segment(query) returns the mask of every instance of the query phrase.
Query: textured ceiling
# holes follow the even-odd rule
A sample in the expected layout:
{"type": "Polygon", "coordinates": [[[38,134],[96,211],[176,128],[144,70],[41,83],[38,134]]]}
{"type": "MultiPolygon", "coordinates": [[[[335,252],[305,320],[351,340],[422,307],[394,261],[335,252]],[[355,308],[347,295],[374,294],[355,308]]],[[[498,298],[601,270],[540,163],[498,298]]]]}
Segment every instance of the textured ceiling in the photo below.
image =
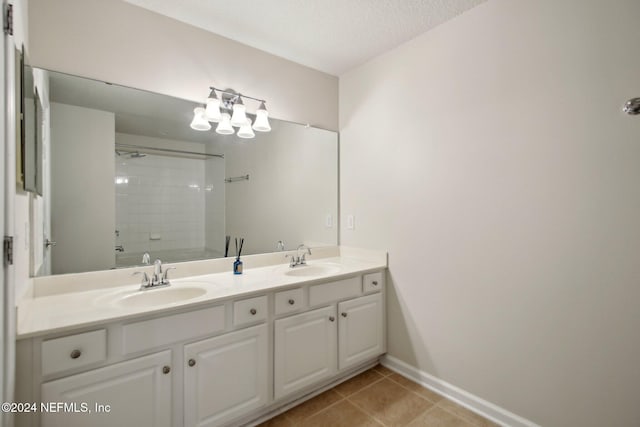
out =
{"type": "Polygon", "coordinates": [[[124,0],[130,3],[170,17],[267,52],[333,75],[339,75],[360,64],[454,17],[487,0],[272,0],[268,1],[242,0],[223,1],[215,0],[124,0]]]}

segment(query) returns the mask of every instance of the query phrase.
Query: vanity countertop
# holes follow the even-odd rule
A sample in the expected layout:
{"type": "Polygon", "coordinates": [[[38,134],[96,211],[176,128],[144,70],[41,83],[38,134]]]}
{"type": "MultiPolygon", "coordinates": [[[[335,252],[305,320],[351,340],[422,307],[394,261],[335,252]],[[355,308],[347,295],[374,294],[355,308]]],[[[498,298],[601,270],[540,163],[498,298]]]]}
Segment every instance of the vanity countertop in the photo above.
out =
{"type": "MultiPolygon", "coordinates": [[[[337,256],[310,259],[307,267],[296,267],[292,269],[278,258],[279,263],[252,268],[246,268],[243,275],[235,275],[230,271],[217,272],[173,279],[170,287],[140,291],[140,284],[114,285],[87,290],[58,293],[49,293],[45,295],[25,298],[18,304],[17,319],[17,338],[21,339],[117,321],[127,318],[139,317],[197,307],[228,299],[246,297],[251,295],[293,286],[343,278],[386,268],[386,253],[382,252],[347,250],[342,249],[337,256]],[[178,289],[189,288],[204,294],[189,299],[150,306],[128,306],[122,304],[122,299],[143,292],[162,292],[166,289],[178,289]],[[312,267],[328,269],[316,275],[289,275],[292,270],[312,267]]],[[[104,275],[112,273],[105,270],[104,275]]]]}

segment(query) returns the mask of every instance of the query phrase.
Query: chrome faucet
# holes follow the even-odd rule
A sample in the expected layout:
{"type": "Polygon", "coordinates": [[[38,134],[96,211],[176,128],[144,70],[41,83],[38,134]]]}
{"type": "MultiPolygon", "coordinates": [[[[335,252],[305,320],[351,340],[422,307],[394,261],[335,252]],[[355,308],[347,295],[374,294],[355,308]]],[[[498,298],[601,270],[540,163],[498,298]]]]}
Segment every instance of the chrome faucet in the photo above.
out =
{"type": "Polygon", "coordinates": [[[297,256],[290,254],[285,255],[285,257],[291,257],[289,265],[291,269],[299,265],[306,265],[306,254],[311,255],[312,253],[310,248],[303,244],[300,244],[297,249],[297,256]],[[306,250],[307,251],[301,254],[301,251],[306,250]]]}
{"type": "Polygon", "coordinates": [[[143,274],[143,278],[141,284],[140,290],[146,290],[154,288],[169,286],[170,282],[168,279],[168,271],[175,269],[177,267],[169,267],[163,273],[162,267],[162,263],[160,259],[156,259],[154,262],[154,273],[150,279],[146,272],[134,272],[133,275],[143,274]]]}
{"type": "Polygon", "coordinates": [[[156,259],[154,262],[154,272],[152,278],[152,285],[156,286],[160,284],[161,279],[162,275],[162,263],[160,259],[156,259]]]}

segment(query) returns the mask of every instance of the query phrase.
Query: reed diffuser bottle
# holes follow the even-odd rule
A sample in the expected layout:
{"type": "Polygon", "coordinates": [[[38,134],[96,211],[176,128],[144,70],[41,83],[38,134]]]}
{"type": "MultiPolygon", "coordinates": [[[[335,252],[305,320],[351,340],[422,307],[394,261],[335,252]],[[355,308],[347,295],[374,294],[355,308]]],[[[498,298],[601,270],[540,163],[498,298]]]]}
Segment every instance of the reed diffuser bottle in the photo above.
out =
{"type": "Polygon", "coordinates": [[[242,274],[243,272],[243,264],[240,258],[242,249],[244,242],[244,238],[240,238],[240,244],[238,247],[238,240],[236,237],[235,241],[236,255],[236,260],[234,261],[233,268],[233,273],[237,275],[242,274]]]}

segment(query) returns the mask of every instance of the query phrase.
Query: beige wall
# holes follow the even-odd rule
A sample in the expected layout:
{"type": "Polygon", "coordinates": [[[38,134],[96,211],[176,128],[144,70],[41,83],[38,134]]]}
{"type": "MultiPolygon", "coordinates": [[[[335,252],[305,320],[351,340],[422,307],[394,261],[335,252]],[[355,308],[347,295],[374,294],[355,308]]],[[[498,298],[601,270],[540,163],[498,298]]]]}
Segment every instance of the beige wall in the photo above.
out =
{"type": "Polygon", "coordinates": [[[640,94],[640,30],[640,3],[636,0],[599,1],[595,0],[535,1],[492,0],[340,77],[341,183],[341,213],[356,215],[356,230],[342,230],[342,244],[388,250],[391,282],[388,331],[390,355],[544,426],[640,426],[639,386],[640,382],[640,258],[640,119],[620,113],[624,100],[640,94]]]}
{"type": "MultiPolygon", "coordinates": [[[[338,78],[294,63],[118,0],[29,0],[29,7],[31,60],[34,66],[102,80],[196,101],[206,99],[209,85],[225,88],[229,87],[252,96],[266,99],[272,117],[304,123],[337,130],[338,78]]],[[[251,101],[247,101],[248,109],[257,108],[251,101]]]]}
{"type": "Polygon", "coordinates": [[[50,103],[51,129],[51,225],[52,239],[58,243],[51,253],[52,267],[52,274],[69,273],[109,269],[115,266],[115,187],[114,183],[115,117],[113,113],[56,103],[50,103]],[[87,179],[77,179],[83,176],[87,179]]]}

